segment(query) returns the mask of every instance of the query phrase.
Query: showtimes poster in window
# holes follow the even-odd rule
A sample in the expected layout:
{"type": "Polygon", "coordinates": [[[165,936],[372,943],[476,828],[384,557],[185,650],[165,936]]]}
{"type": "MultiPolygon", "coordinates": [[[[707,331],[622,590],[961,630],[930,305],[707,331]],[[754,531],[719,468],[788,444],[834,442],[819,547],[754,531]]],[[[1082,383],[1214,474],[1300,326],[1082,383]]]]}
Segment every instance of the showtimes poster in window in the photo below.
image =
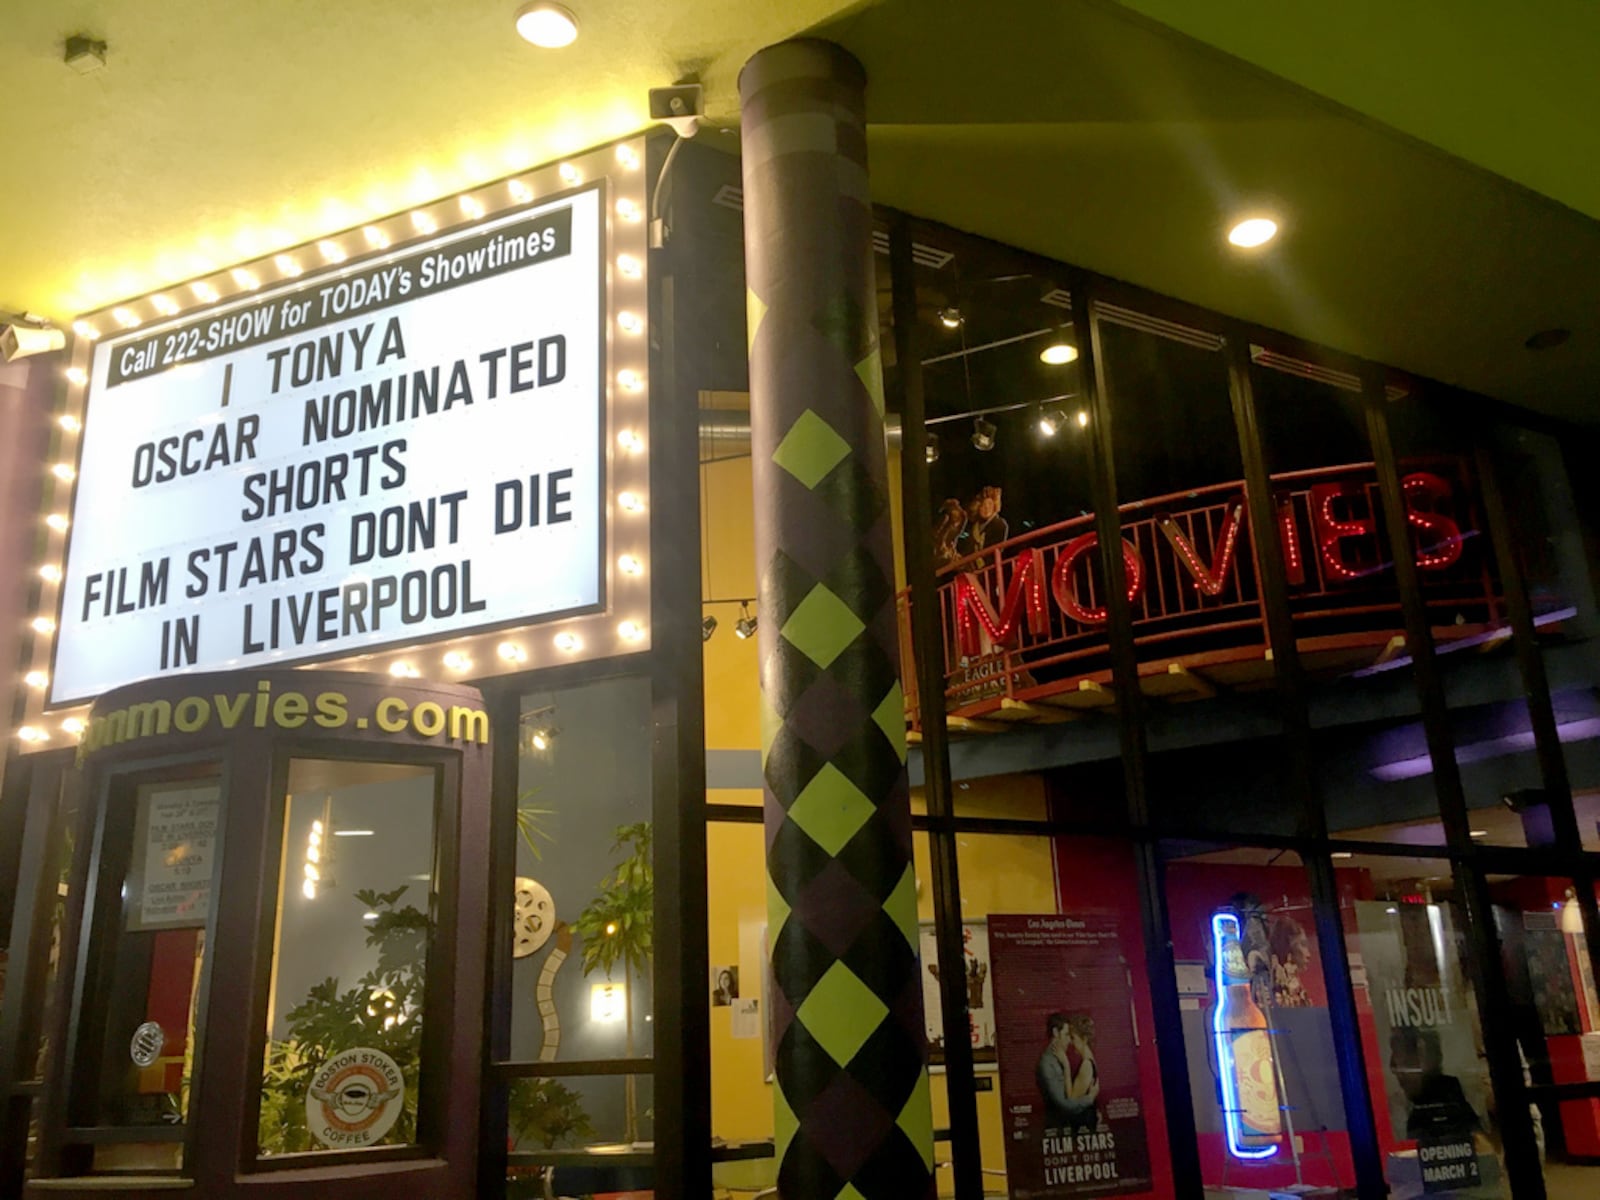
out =
{"type": "Polygon", "coordinates": [[[1069,1197],[1117,1195],[1151,1190],[1152,1182],[1131,1005],[1133,990],[1115,913],[1086,911],[1061,915],[989,916],[988,929],[1008,1182],[1012,1200],[1062,1200],[1069,1197]]]}

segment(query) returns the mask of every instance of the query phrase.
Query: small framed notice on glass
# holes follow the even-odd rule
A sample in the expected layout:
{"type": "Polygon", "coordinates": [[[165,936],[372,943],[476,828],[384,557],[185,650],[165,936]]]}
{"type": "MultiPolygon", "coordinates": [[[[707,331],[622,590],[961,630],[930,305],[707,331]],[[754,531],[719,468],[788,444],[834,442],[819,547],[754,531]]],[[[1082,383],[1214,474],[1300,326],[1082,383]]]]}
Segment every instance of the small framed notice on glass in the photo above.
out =
{"type": "Polygon", "coordinates": [[[150,784],[138,789],[133,851],[128,876],[128,930],[134,932],[160,929],[203,928],[210,908],[210,889],[215,858],[221,788],[215,783],[150,784]]]}

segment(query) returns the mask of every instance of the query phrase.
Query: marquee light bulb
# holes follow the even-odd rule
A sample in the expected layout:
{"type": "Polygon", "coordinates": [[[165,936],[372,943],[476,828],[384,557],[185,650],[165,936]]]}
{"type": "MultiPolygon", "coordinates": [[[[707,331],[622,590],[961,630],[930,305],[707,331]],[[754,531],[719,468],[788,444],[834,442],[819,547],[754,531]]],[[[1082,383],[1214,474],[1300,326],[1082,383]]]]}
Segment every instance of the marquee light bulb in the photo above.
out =
{"type": "Polygon", "coordinates": [[[314,844],[307,847],[307,857],[308,863],[315,864],[320,863],[320,847],[314,844]]]}
{"type": "Polygon", "coordinates": [[[79,320],[73,323],[73,330],[79,336],[91,341],[99,339],[100,333],[95,326],[86,320],[79,320]]]}
{"type": "Polygon", "coordinates": [[[178,304],[165,294],[156,294],[151,297],[151,302],[159,314],[163,316],[170,316],[176,314],[179,310],[178,304]]]}
{"type": "Polygon", "coordinates": [[[59,532],[63,532],[68,528],[70,523],[68,518],[64,515],[59,513],[52,513],[46,517],[45,522],[51,529],[59,532]]]}
{"type": "Polygon", "coordinates": [[[319,819],[313,821],[312,826],[312,834],[320,836],[324,830],[323,822],[319,819]]]}
{"type": "Polygon", "coordinates": [[[58,424],[60,428],[69,433],[76,433],[81,431],[82,425],[78,418],[69,414],[65,414],[58,418],[58,424]]]}
{"type": "Polygon", "coordinates": [[[438,225],[431,216],[420,210],[411,213],[411,221],[414,228],[421,234],[430,234],[436,231],[438,225]]]}
{"type": "Polygon", "coordinates": [[[637,513],[642,511],[644,507],[643,501],[636,493],[625,491],[617,494],[617,504],[625,511],[632,513],[637,513]]]}
{"type": "Polygon", "coordinates": [[[191,285],[191,292],[197,299],[204,303],[213,303],[219,298],[219,294],[214,286],[205,282],[197,282],[191,285]]]}
{"type": "Polygon", "coordinates": [[[442,662],[445,667],[454,671],[462,672],[471,668],[474,662],[466,653],[459,651],[449,651],[443,657],[442,662]]]}
{"type": "Polygon", "coordinates": [[[619,328],[625,333],[635,336],[643,330],[643,321],[636,313],[624,311],[618,314],[617,320],[619,328]]]}
{"type": "Polygon", "coordinates": [[[630,454],[639,452],[644,446],[643,438],[634,430],[626,429],[619,432],[617,439],[619,447],[630,454]]]}
{"type": "Polygon", "coordinates": [[[1242,248],[1252,248],[1261,246],[1273,239],[1278,231],[1277,223],[1270,218],[1258,217],[1243,220],[1232,227],[1227,236],[1232,245],[1242,248]]]}
{"type": "Polygon", "coordinates": [[[305,878],[309,881],[316,881],[320,880],[320,873],[317,867],[313,863],[309,862],[305,864],[304,871],[305,878]]]}
{"type": "Polygon", "coordinates": [[[24,683],[32,689],[43,689],[48,683],[49,678],[46,672],[38,670],[31,670],[24,675],[24,683]]]}
{"type": "Polygon", "coordinates": [[[642,560],[638,556],[631,554],[622,554],[617,561],[618,567],[625,575],[638,576],[643,573],[644,567],[642,560]]]}
{"type": "Polygon", "coordinates": [[[310,900],[314,900],[317,894],[315,882],[309,879],[305,879],[302,885],[302,893],[304,897],[310,900]]]}
{"type": "Polygon", "coordinates": [[[112,317],[124,328],[135,328],[142,324],[140,318],[129,309],[125,307],[119,307],[113,310],[112,317]]]}
{"type": "Polygon", "coordinates": [[[49,735],[37,727],[25,725],[17,730],[17,735],[20,740],[30,743],[40,743],[48,740],[49,735]]]}
{"type": "Polygon", "coordinates": [[[341,246],[330,240],[322,240],[317,243],[317,247],[326,262],[333,264],[338,264],[346,261],[347,255],[341,246]]]}
{"type": "Polygon", "coordinates": [[[508,190],[514,202],[525,203],[533,199],[533,191],[523,180],[512,180],[508,185],[508,190]]]}
{"type": "Polygon", "coordinates": [[[251,272],[243,268],[234,268],[230,273],[232,279],[243,289],[249,291],[257,290],[260,286],[260,279],[251,272]]]}
{"type": "Polygon", "coordinates": [[[569,186],[573,186],[581,182],[581,175],[577,168],[569,162],[562,162],[558,168],[558,174],[563,183],[569,186]]]}
{"type": "Polygon", "coordinates": [[[51,467],[51,472],[57,479],[69,482],[75,478],[76,472],[74,468],[69,464],[65,463],[57,463],[51,467]]]}
{"type": "Polygon", "coordinates": [[[33,630],[41,634],[49,634],[54,632],[56,628],[56,624],[52,618],[41,616],[33,619],[30,623],[33,630]]]}
{"type": "Polygon", "coordinates": [[[471,195],[462,195],[458,202],[462,215],[471,220],[475,220],[482,217],[485,211],[484,206],[471,195]]]}
{"type": "Polygon", "coordinates": [[[398,661],[390,665],[389,672],[393,676],[399,678],[420,678],[420,673],[415,666],[405,661],[398,661]]]}
{"type": "Polygon", "coordinates": [[[81,735],[85,728],[85,724],[80,718],[72,717],[64,719],[61,723],[61,729],[66,733],[72,736],[76,736],[81,735]]]}
{"type": "Polygon", "coordinates": [[[616,159],[620,166],[627,170],[637,169],[640,164],[638,152],[630,145],[624,144],[618,146],[616,152],[616,159]]]}
{"type": "Polygon", "coordinates": [[[300,263],[288,254],[280,254],[274,257],[274,262],[278,269],[285,277],[296,278],[303,273],[300,263]]]}
{"type": "Polygon", "coordinates": [[[616,210],[619,217],[630,222],[638,222],[642,217],[642,210],[638,203],[629,198],[622,198],[617,201],[616,210]]]}
{"type": "Polygon", "coordinates": [[[81,386],[87,382],[87,373],[83,368],[74,366],[66,369],[64,373],[65,377],[74,385],[81,386]]]}
{"type": "Polygon", "coordinates": [[[623,620],[617,627],[618,634],[624,641],[635,642],[640,641],[645,635],[645,627],[640,623],[633,620],[623,620]]]}
{"type": "Polygon", "coordinates": [[[1080,409],[1076,415],[1077,424],[1081,427],[1087,427],[1090,420],[1089,412],[1085,409],[1080,409]]]}
{"type": "Polygon", "coordinates": [[[520,644],[509,642],[501,642],[497,648],[497,654],[504,661],[511,663],[521,663],[526,661],[527,657],[526,651],[520,644]]]}
{"type": "Polygon", "coordinates": [[[62,573],[60,567],[54,564],[44,564],[37,570],[40,577],[48,582],[55,583],[59,583],[62,578],[62,573]]]}
{"type": "Polygon", "coordinates": [[[624,369],[617,374],[617,382],[625,390],[631,392],[638,392],[644,388],[644,378],[638,371],[630,369],[624,369]]]}
{"type": "Polygon", "coordinates": [[[369,246],[376,250],[386,249],[389,244],[389,239],[380,229],[372,225],[366,225],[362,231],[369,246]]]}
{"type": "Polygon", "coordinates": [[[570,631],[563,631],[555,636],[553,641],[556,648],[566,653],[574,653],[582,647],[582,640],[574,633],[570,631]]]}
{"type": "Polygon", "coordinates": [[[624,277],[635,279],[640,278],[642,274],[642,266],[639,260],[633,256],[624,254],[619,256],[617,260],[617,268],[624,277]]]}

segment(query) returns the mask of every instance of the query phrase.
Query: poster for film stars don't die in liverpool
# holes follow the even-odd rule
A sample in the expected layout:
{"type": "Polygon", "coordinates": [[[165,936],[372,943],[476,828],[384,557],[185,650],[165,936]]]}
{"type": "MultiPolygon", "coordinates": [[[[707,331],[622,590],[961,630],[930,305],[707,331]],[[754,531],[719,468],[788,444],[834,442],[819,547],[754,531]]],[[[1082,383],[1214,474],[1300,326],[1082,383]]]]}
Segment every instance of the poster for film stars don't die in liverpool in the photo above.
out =
{"type": "Polygon", "coordinates": [[[1150,1190],[1151,1175],[1130,1002],[1131,987],[1114,913],[1085,912],[1058,916],[990,916],[989,929],[1000,1087],[1004,1118],[1007,1175],[1013,1200],[1056,1200],[1069,1197],[1116,1195],[1150,1190]]]}

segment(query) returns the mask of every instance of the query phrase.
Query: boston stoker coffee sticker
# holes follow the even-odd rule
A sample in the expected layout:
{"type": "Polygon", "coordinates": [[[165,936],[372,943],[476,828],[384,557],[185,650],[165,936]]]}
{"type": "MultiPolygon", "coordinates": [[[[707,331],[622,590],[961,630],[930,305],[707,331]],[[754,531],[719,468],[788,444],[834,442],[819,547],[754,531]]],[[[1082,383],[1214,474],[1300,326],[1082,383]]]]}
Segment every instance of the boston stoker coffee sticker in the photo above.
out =
{"type": "Polygon", "coordinates": [[[94,351],[51,697],[57,703],[84,699],[122,683],[162,673],[336,657],[434,636],[595,608],[602,602],[603,434],[602,193],[593,188],[347,271],[321,273],[183,321],[104,340],[94,351]]]}
{"type": "Polygon", "coordinates": [[[404,1079],[398,1066],[389,1055],[380,1050],[364,1047],[344,1051],[327,1060],[316,1072],[306,1094],[307,1125],[313,1137],[329,1148],[352,1148],[371,1145],[381,1140],[395,1126],[404,1106],[404,1079]]]}
{"type": "Polygon", "coordinates": [[[1114,913],[1084,912],[1057,916],[990,916],[988,924],[1007,1173],[1012,1200],[1045,1200],[1149,1191],[1151,1176],[1130,1003],[1132,990],[1114,913]]]}

